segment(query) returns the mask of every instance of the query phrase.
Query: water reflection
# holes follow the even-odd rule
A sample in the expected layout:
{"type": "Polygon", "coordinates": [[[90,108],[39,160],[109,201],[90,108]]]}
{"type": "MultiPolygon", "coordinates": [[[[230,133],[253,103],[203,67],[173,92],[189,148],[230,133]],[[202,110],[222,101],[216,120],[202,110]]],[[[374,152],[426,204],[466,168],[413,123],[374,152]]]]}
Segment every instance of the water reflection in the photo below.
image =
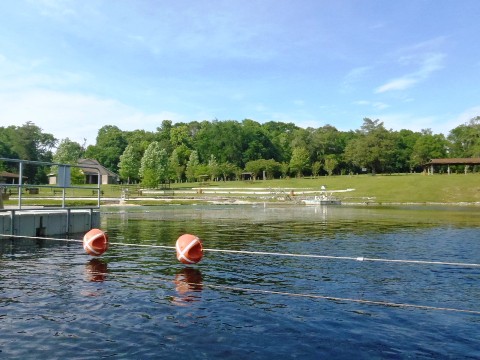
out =
{"type": "Polygon", "coordinates": [[[197,269],[189,267],[185,267],[176,274],[174,282],[176,291],[178,296],[173,298],[173,303],[180,306],[186,305],[190,302],[199,301],[200,297],[200,293],[203,289],[203,279],[201,271],[197,269]]]}
{"type": "Polygon", "coordinates": [[[86,264],[85,269],[85,274],[88,281],[95,282],[101,282],[105,281],[105,278],[108,270],[108,266],[107,263],[102,260],[97,258],[93,258],[86,264]]]}

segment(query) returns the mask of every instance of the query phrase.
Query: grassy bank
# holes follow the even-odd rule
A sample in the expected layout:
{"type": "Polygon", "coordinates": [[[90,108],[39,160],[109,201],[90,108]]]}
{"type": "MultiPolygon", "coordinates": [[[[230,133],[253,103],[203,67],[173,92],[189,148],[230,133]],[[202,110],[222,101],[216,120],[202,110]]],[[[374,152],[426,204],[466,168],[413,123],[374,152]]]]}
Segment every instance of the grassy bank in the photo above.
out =
{"type": "MultiPolygon", "coordinates": [[[[473,203],[480,202],[480,174],[437,174],[433,175],[413,174],[395,174],[393,175],[366,175],[319,177],[318,178],[284,179],[248,181],[236,181],[220,182],[171,184],[172,189],[177,192],[175,197],[180,196],[178,193],[183,190],[203,188],[205,192],[216,189],[235,188],[239,189],[252,190],[256,188],[281,189],[288,193],[292,188],[299,191],[309,189],[318,191],[323,184],[329,190],[340,190],[352,188],[353,192],[337,193],[338,197],[347,202],[365,202],[367,197],[378,203],[473,203]]],[[[209,194],[203,194],[207,198],[209,194]]]]}
{"type": "MultiPolygon", "coordinates": [[[[258,190],[262,188],[266,192],[289,194],[292,189],[296,197],[301,196],[302,191],[319,191],[322,185],[331,190],[355,189],[354,191],[334,193],[345,202],[358,203],[372,202],[385,204],[394,203],[480,203],[480,174],[437,174],[433,175],[413,174],[396,174],[394,175],[370,175],[338,176],[311,178],[300,178],[248,181],[239,181],[196,183],[183,183],[171,184],[171,191],[164,194],[140,194],[141,185],[102,185],[104,203],[121,198],[123,188],[127,188],[131,203],[146,204],[158,203],[161,199],[180,204],[195,202],[199,200],[210,200],[218,198],[243,199],[256,200],[270,198],[269,194],[258,195],[258,190]],[[250,194],[241,194],[248,191],[250,194]]],[[[51,205],[59,206],[61,202],[60,195],[49,188],[40,188],[39,194],[33,195],[23,194],[23,204],[28,205],[51,205]]],[[[85,205],[94,205],[96,202],[91,189],[67,189],[66,194],[69,199],[68,205],[80,206],[85,205]]],[[[12,194],[12,199],[3,202],[7,205],[16,205],[15,194],[12,194]]]]}

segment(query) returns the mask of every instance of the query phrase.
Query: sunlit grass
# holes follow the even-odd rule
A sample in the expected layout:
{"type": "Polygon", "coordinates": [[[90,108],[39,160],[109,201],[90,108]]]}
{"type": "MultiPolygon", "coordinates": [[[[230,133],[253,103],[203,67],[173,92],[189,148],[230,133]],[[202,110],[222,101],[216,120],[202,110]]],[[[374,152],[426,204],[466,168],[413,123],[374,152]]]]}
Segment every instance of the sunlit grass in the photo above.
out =
{"type": "MultiPolygon", "coordinates": [[[[177,203],[189,203],[198,199],[212,199],[219,196],[231,198],[240,197],[246,197],[255,198],[255,196],[237,195],[233,189],[230,194],[207,194],[208,190],[230,188],[253,192],[255,188],[271,189],[272,193],[277,192],[289,193],[293,189],[295,193],[304,190],[320,190],[323,185],[328,190],[335,190],[356,189],[350,192],[339,192],[334,194],[346,202],[358,202],[373,201],[379,203],[459,203],[464,202],[471,203],[480,202],[480,174],[437,174],[433,175],[415,174],[396,174],[392,175],[360,175],[328,176],[313,178],[296,178],[248,181],[218,181],[186,183],[172,183],[170,187],[173,193],[140,196],[141,185],[101,185],[102,203],[108,202],[108,198],[119,199],[124,189],[128,188],[128,197],[137,199],[131,203],[147,204],[156,203],[148,198],[154,197],[166,199],[168,197],[170,202],[177,203]],[[182,191],[191,191],[191,194],[182,194],[182,191]],[[199,193],[198,188],[204,189],[203,194],[199,193]]],[[[40,187],[38,194],[32,195],[26,193],[21,195],[23,204],[34,205],[60,206],[62,194],[60,189],[40,187]]],[[[66,188],[67,205],[73,204],[77,206],[96,206],[97,192],[92,190],[91,185],[84,188],[66,188]]],[[[10,199],[4,201],[4,205],[14,205],[18,203],[17,195],[14,191],[10,199]]]]}

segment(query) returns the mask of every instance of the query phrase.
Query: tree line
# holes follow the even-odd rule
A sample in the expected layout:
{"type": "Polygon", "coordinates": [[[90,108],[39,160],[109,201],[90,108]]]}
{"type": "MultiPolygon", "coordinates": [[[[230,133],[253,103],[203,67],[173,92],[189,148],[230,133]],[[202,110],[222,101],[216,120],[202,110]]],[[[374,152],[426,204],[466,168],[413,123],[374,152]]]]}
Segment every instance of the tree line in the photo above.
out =
{"type": "MultiPolygon", "coordinates": [[[[365,118],[361,127],[357,130],[341,131],[329,124],[318,128],[302,128],[292,123],[276,122],[272,121],[261,124],[253,120],[197,121],[173,124],[171,120],[164,120],[155,131],[136,130],[132,131],[123,131],[114,125],[103,126],[98,132],[95,145],[80,144],[67,138],[58,141],[52,134],[46,134],[31,121],[21,126],[0,127],[0,157],[74,164],[81,158],[95,159],[110,170],[118,174],[125,183],[140,183],[150,187],[173,181],[197,181],[201,179],[236,180],[246,173],[255,178],[262,177],[273,178],[293,176],[315,176],[366,173],[402,173],[423,171],[423,165],[433,158],[480,157],[480,115],[451,130],[448,135],[434,134],[429,128],[416,132],[405,129],[398,131],[386,129],[382,121],[365,118]]],[[[45,182],[48,170],[39,171],[31,168],[26,175],[34,182],[45,182]]],[[[6,169],[4,163],[0,168],[6,169]]]]}

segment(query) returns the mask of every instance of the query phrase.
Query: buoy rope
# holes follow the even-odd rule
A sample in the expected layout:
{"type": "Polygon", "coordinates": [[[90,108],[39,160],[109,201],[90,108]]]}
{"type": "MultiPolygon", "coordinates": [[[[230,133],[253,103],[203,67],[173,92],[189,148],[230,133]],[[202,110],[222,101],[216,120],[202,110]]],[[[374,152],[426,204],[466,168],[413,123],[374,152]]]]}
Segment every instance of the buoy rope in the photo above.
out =
{"type": "MultiPolygon", "coordinates": [[[[294,293],[271,290],[256,289],[224,285],[218,285],[201,282],[197,283],[185,282],[185,284],[195,286],[204,286],[215,289],[221,289],[233,291],[257,293],[316,299],[320,299],[341,302],[349,302],[370,305],[405,308],[411,308],[424,310],[445,311],[480,315],[480,311],[474,310],[413,304],[361,299],[339,297],[315,294],[294,293]]],[[[258,252],[234,250],[208,249],[204,249],[205,251],[262,255],[285,256],[334,259],[364,261],[380,261],[402,263],[431,264],[442,265],[467,266],[480,266],[480,264],[457,263],[433,261],[409,260],[400,260],[346,257],[319,255],[297,254],[266,252],[258,252]]],[[[18,236],[14,235],[0,234],[0,236],[7,237],[12,237],[69,242],[83,242],[82,240],[76,239],[65,239],[48,237],[18,236]]],[[[156,248],[169,249],[175,249],[175,246],[170,246],[143,244],[123,243],[113,242],[114,245],[127,246],[156,248]]],[[[121,277],[126,276],[109,272],[108,271],[107,276],[121,277]]],[[[162,279],[166,281],[171,280],[162,279]]]]}
{"type": "Polygon", "coordinates": [[[342,302],[350,302],[363,304],[393,307],[410,308],[426,310],[444,311],[464,313],[480,315],[480,311],[474,310],[454,308],[412,304],[406,303],[397,303],[393,302],[359,299],[338,297],[313,294],[294,293],[270,290],[265,290],[222,285],[217,285],[205,283],[192,283],[196,286],[201,285],[212,288],[231,290],[231,291],[248,292],[264,294],[270,294],[286,296],[309,298],[315,299],[319,299],[342,302]]]}
{"type": "Polygon", "coordinates": [[[443,262],[441,261],[414,260],[402,259],[386,259],[378,258],[358,257],[336,256],[309,254],[278,253],[274,252],[251,251],[239,250],[217,249],[209,249],[203,248],[204,251],[218,252],[260,255],[281,256],[296,257],[313,258],[324,259],[347,260],[362,261],[404,263],[421,264],[444,265],[458,266],[469,267],[480,267],[480,264],[474,263],[443,262]]]}
{"type": "MultiPolygon", "coordinates": [[[[464,267],[480,267],[480,263],[465,263],[441,261],[418,260],[402,259],[392,259],[376,258],[360,257],[338,256],[328,255],[306,254],[285,253],[256,251],[239,250],[223,249],[203,248],[203,251],[211,252],[230,253],[252,255],[277,256],[290,257],[312,258],[317,259],[345,260],[365,262],[405,263],[406,264],[438,265],[464,267]]],[[[1,237],[22,238],[68,242],[83,242],[83,240],[75,239],[66,239],[49,237],[25,236],[5,234],[0,234],[1,237]]],[[[112,245],[150,248],[171,249],[176,250],[175,246],[158,245],[115,242],[108,242],[112,245]]]]}
{"type": "MultiPolygon", "coordinates": [[[[423,310],[442,311],[480,315],[480,310],[476,310],[426,305],[406,303],[401,303],[385,301],[350,298],[332,296],[316,294],[294,293],[281,291],[257,289],[234,286],[226,285],[219,285],[202,282],[194,282],[180,281],[189,286],[190,286],[194,289],[202,286],[208,288],[238,292],[245,292],[269,295],[275,295],[314,299],[348,303],[346,302],[368,305],[391,307],[416,309],[423,310]]],[[[131,278],[135,276],[128,274],[117,274],[109,272],[102,275],[117,277],[122,277],[131,278]]],[[[155,277],[155,279],[170,283],[172,279],[161,278],[155,277]]],[[[191,292],[198,292],[198,290],[191,290],[191,292]]]]}

